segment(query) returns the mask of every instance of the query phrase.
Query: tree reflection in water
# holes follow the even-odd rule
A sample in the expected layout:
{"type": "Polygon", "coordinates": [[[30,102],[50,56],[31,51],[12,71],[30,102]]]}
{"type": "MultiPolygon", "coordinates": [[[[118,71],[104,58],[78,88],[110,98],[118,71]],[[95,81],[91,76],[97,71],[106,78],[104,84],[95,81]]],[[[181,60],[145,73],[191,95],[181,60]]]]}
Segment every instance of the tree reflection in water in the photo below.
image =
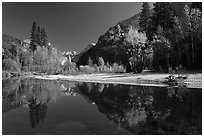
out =
{"type": "Polygon", "coordinates": [[[173,87],[162,88],[156,87],[131,86],[125,85],[94,83],[78,83],[66,81],[54,81],[30,79],[12,79],[8,80],[3,80],[2,82],[3,108],[2,106],[3,113],[22,106],[28,106],[30,115],[31,126],[34,128],[45,120],[49,102],[55,102],[64,96],[74,96],[79,93],[89,103],[96,104],[98,110],[106,115],[109,120],[114,121],[118,127],[122,127],[128,130],[134,134],[202,134],[202,93],[200,89],[188,89],[184,87],[175,88],[173,87]]]}
{"type": "Polygon", "coordinates": [[[44,102],[44,104],[38,103],[40,104],[36,104],[36,100],[33,99],[29,101],[29,105],[30,111],[29,110],[30,114],[30,119],[32,128],[34,128],[37,124],[38,126],[39,122],[43,122],[44,118],[45,120],[47,110],[47,106],[44,102]]]}
{"type": "Polygon", "coordinates": [[[191,90],[186,88],[181,87],[177,88],[172,87],[164,88],[153,87],[133,86],[100,84],[80,83],[78,86],[80,91],[92,101],[96,104],[99,110],[106,115],[108,119],[115,122],[119,127],[123,127],[135,134],[201,134],[202,124],[202,95],[200,91],[196,89],[191,90]]]}
{"type": "Polygon", "coordinates": [[[2,80],[3,86],[2,84],[3,91],[2,89],[3,101],[3,113],[22,106],[28,106],[30,110],[29,111],[30,115],[31,127],[35,127],[41,122],[43,122],[46,116],[48,105],[49,103],[54,102],[64,96],[75,96],[76,94],[74,89],[75,87],[75,83],[66,81],[50,81],[46,80],[28,79],[9,79],[7,80],[2,80]]]}

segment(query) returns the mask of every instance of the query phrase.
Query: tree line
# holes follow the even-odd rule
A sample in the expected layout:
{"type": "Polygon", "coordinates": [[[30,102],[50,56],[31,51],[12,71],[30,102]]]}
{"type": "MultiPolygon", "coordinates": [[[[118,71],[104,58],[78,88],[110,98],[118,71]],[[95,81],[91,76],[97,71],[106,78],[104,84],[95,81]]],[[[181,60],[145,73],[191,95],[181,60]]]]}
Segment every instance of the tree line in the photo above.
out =
{"type": "Polygon", "coordinates": [[[20,72],[36,72],[41,73],[54,74],[58,72],[58,71],[62,69],[62,65],[61,63],[63,58],[64,58],[61,51],[57,50],[57,48],[53,46],[53,45],[49,43],[46,31],[43,27],[39,26],[38,26],[36,22],[33,22],[32,29],[31,27],[30,43],[26,43],[22,41],[18,40],[21,41],[18,43],[13,41],[13,39],[11,38],[5,42],[4,47],[6,53],[4,54],[3,55],[3,70],[15,71],[20,72]]]}
{"type": "Polygon", "coordinates": [[[183,3],[184,5],[182,9],[178,9],[177,4],[170,2],[158,2],[154,3],[154,7],[151,11],[149,4],[145,1],[142,6],[142,11],[140,15],[139,24],[139,32],[146,34],[147,39],[146,44],[151,46],[153,53],[151,65],[151,69],[158,70],[163,70],[168,71],[170,67],[175,70],[180,69],[202,69],[202,3],[183,3]]]}
{"type": "Polygon", "coordinates": [[[202,69],[202,8],[201,3],[184,3],[162,2],[158,2],[154,3],[153,9],[150,9],[149,3],[145,2],[142,5],[142,12],[128,19],[118,23],[118,24],[106,31],[106,33],[100,36],[95,46],[91,48],[82,55],[77,62],[77,66],[84,65],[88,65],[87,60],[91,59],[93,63],[99,66],[98,58],[101,57],[104,59],[105,64],[112,64],[116,63],[124,66],[127,73],[128,72],[132,72],[139,73],[146,69],[157,71],[162,71],[169,72],[169,70],[174,70],[176,71],[182,69],[190,70],[193,69],[202,69]],[[139,21],[137,22],[138,17],[139,21]]]}

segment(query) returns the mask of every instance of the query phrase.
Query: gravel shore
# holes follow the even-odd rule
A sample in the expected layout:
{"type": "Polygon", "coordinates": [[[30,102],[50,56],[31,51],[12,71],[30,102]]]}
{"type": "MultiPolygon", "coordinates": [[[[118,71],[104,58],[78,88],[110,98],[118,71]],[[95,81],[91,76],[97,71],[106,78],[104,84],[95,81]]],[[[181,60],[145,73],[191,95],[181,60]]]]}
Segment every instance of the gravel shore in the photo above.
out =
{"type": "MultiPolygon", "coordinates": [[[[99,74],[90,74],[70,75],[33,75],[29,77],[40,79],[55,80],[64,80],[75,81],[88,82],[107,83],[123,84],[134,85],[154,86],[162,86],[164,87],[169,85],[163,84],[163,82],[167,76],[168,77],[170,74],[159,74],[154,73],[142,74],[132,74],[128,73],[118,74],[109,74],[101,73],[99,74]]],[[[192,74],[181,74],[189,77],[184,81],[184,82],[188,88],[202,88],[202,74],[200,73],[194,74],[196,73],[192,74]]],[[[174,74],[175,77],[179,76],[177,75],[179,74],[174,74]]]]}

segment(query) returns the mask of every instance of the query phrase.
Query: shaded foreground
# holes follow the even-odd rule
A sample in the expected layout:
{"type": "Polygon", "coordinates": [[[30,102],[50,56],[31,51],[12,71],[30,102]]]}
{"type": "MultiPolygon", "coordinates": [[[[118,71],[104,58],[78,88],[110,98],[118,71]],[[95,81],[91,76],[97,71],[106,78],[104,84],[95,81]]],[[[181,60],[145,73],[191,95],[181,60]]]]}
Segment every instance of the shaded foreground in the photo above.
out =
{"type": "Polygon", "coordinates": [[[112,84],[94,83],[74,82],[54,80],[22,79],[8,79],[2,81],[3,86],[3,98],[2,131],[4,135],[11,134],[13,135],[18,134],[88,134],[152,134],[202,134],[202,93],[201,89],[194,89],[182,87],[177,88],[173,87],[160,87],[124,85],[112,84]]]}
{"type": "MultiPolygon", "coordinates": [[[[80,81],[85,82],[89,82],[108,83],[125,84],[134,85],[153,86],[160,86],[165,87],[169,85],[164,84],[162,83],[166,80],[164,79],[170,75],[170,74],[149,73],[145,74],[132,74],[128,73],[118,74],[106,74],[101,73],[99,74],[93,74],[75,75],[71,75],[67,76],[61,75],[48,75],[34,76],[30,76],[34,78],[41,79],[56,80],[56,79],[61,80],[80,81]]],[[[185,80],[184,79],[185,86],[189,88],[202,88],[202,74],[200,73],[197,73],[193,74],[185,74],[189,77],[185,80]]],[[[176,73],[174,76],[178,76],[176,73]]]]}

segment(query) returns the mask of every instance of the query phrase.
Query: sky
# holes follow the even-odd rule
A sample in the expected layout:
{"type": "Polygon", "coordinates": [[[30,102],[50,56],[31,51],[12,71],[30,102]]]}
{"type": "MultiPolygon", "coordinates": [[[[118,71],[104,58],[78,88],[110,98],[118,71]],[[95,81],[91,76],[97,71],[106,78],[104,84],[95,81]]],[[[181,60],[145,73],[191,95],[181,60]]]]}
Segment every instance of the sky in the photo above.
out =
{"type": "Polygon", "coordinates": [[[2,2],[2,33],[4,33],[20,39],[22,40],[30,38],[30,33],[33,21],[36,21],[37,25],[44,27],[46,31],[48,36],[48,40],[61,51],[75,51],[79,52],[83,50],[88,44],[93,42],[96,43],[100,35],[104,34],[109,28],[117,24],[118,22],[128,18],[140,12],[142,3],[136,2],[98,2],[75,2],[77,3],[71,2],[35,2],[37,3],[29,2],[17,2],[19,3],[11,2],[2,2]]]}

